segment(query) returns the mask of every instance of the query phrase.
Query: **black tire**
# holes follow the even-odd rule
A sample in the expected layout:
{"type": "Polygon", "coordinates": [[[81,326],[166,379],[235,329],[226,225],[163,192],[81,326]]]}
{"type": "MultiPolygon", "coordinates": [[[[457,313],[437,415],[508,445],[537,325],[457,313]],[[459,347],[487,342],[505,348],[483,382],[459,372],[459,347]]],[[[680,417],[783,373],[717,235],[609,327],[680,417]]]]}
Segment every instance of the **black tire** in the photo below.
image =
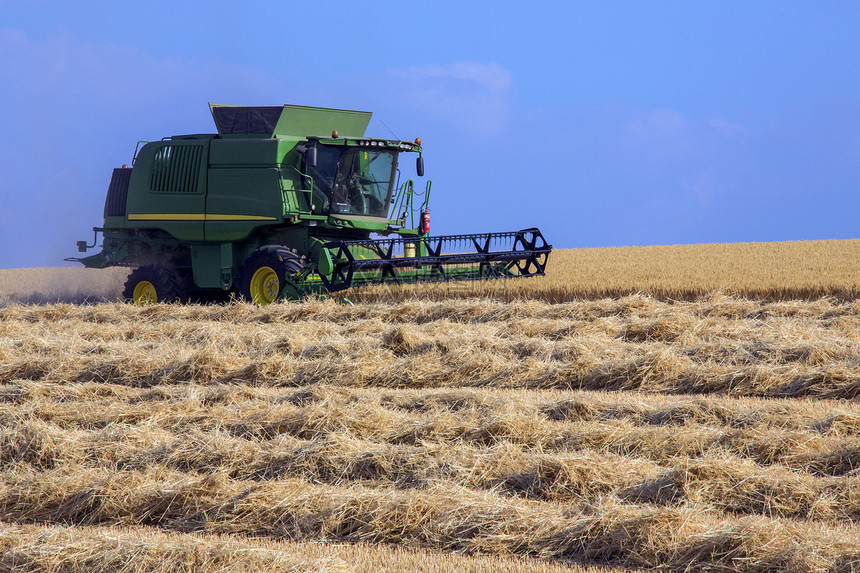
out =
{"type": "Polygon", "coordinates": [[[149,264],[136,268],[130,274],[125,284],[123,294],[125,301],[137,304],[183,301],[187,295],[187,289],[184,282],[176,271],[160,265],[149,264]]]}
{"type": "Polygon", "coordinates": [[[303,267],[303,260],[295,252],[288,248],[280,245],[267,245],[256,250],[248,257],[242,267],[240,285],[240,294],[244,300],[261,305],[269,304],[277,300],[281,290],[287,282],[286,277],[300,272],[303,267]]]}

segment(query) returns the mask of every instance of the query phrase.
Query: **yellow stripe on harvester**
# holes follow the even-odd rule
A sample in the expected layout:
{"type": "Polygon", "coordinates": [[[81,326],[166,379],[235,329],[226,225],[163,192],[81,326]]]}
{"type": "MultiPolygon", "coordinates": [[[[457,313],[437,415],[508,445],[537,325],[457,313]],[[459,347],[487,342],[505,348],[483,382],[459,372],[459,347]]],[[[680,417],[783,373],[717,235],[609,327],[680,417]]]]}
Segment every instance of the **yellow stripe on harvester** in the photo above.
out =
{"type": "Polygon", "coordinates": [[[137,213],[128,215],[128,221],[274,221],[278,218],[269,216],[249,215],[206,214],[194,213],[177,214],[171,213],[163,213],[149,214],[137,213]]]}
{"type": "Polygon", "coordinates": [[[229,215],[207,214],[205,220],[210,221],[235,221],[258,220],[262,220],[266,221],[278,219],[276,217],[251,215],[229,215]]]}

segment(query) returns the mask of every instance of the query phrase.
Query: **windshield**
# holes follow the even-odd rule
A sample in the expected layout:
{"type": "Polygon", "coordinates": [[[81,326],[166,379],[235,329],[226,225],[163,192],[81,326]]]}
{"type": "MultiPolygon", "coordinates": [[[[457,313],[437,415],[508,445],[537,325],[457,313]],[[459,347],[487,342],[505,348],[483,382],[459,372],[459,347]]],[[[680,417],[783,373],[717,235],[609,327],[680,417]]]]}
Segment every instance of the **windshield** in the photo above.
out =
{"type": "Polygon", "coordinates": [[[386,218],[396,171],[396,152],[379,149],[345,149],[341,147],[319,146],[317,167],[308,167],[308,173],[314,179],[314,195],[315,211],[323,212],[328,211],[332,214],[342,214],[386,218]]]}

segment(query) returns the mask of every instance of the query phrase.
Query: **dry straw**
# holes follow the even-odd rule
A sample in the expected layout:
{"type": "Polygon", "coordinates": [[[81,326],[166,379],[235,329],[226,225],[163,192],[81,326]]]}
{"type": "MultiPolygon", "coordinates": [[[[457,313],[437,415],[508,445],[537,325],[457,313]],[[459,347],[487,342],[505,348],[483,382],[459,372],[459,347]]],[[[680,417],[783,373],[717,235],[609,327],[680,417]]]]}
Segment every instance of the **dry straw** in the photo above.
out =
{"type": "MultiPolygon", "coordinates": [[[[477,298],[431,290],[353,306],[317,301],[258,308],[248,305],[5,305],[0,315],[0,569],[34,571],[278,570],[561,571],[571,563],[679,571],[852,571],[860,569],[860,405],[860,305],[834,274],[816,286],[807,278],[758,299],[739,297],[737,286],[686,296],[680,284],[710,284],[683,274],[648,294],[582,301],[582,293],[610,293],[614,284],[581,286],[566,274],[562,282],[519,281],[477,298]]],[[[750,292],[767,284],[760,276],[745,287],[750,292]]]]}
{"type": "Polygon", "coordinates": [[[244,383],[252,385],[297,386],[320,383],[370,387],[480,387],[629,390],[668,393],[716,393],[739,396],[854,398],[860,389],[860,304],[829,299],[771,303],[715,295],[693,303],[667,303],[639,295],[621,299],[551,305],[534,301],[506,303],[486,299],[345,306],[330,301],[279,305],[261,310],[245,304],[212,307],[168,305],[141,309],[125,305],[23,307],[13,306],[0,310],[4,338],[0,339],[0,381],[27,380],[97,381],[147,387],[175,383],[244,383]]]}

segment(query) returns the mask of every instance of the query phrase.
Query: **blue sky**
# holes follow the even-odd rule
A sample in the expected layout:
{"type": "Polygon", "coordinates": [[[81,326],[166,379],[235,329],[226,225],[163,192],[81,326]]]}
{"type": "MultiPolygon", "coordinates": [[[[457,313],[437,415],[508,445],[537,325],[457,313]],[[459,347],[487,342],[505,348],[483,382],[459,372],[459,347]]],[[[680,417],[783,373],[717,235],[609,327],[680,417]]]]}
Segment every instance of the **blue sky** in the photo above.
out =
{"type": "Polygon", "coordinates": [[[680,2],[452,2],[167,2],[11,2],[0,0],[0,105],[5,112],[0,137],[0,268],[60,265],[100,221],[111,168],[130,162],[136,143],[175,134],[214,132],[208,101],[249,105],[302,104],[374,111],[368,135],[423,140],[428,177],[433,180],[432,231],[437,234],[539,227],[556,248],[860,237],[860,4],[840,1],[680,2]]]}

